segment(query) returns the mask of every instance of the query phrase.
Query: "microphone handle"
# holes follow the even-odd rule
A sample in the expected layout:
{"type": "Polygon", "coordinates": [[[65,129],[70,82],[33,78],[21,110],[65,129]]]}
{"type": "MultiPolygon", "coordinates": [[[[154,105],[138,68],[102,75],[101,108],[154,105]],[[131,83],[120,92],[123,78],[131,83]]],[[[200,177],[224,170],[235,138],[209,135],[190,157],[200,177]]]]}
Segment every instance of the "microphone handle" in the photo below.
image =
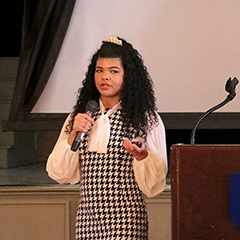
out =
{"type": "MultiPolygon", "coordinates": [[[[74,140],[72,145],[70,149],[73,151],[77,151],[77,149],[78,149],[81,142],[82,138],[84,134],[83,132],[77,132],[74,140]]],[[[94,113],[91,111],[87,110],[86,113],[87,114],[91,117],[92,117],[94,113]]]]}
{"type": "MultiPolygon", "coordinates": [[[[94,114],[97,109],[98,105],[96,101],[92,100],[88,102],[85,109],[85,113],[91,117],[92,118],[94,114]]],[[[82,138],[84,134],[84,132],[77,132],[74,140],[72,144],[71,149],[73,151],[77,151],[78,147],[79,148],[82,138]]]]}
{"type": "Polygon", "coordinates": [[[71,150],[75,152],[79,147],[81,140],[84,134],[83,132],[77,132],[76,136],[75,137],[74,141],[71,147],[71,150]]]}

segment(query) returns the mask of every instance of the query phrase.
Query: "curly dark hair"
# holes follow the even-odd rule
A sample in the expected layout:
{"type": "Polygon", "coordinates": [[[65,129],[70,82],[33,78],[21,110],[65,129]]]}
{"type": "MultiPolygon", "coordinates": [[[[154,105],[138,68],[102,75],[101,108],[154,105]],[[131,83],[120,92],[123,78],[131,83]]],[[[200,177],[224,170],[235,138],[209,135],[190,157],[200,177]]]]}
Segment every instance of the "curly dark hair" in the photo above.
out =
{"type": "Polygon", "coordinates": [[[111,42],[103,41],[101,46],[95,53],[92,58],[84,79],[82,83],[82,87],[78,89],[78,95],[76,104],[73,109],[72,115],[66,130],[67,132],[71,132],[73,125],[74,117],[79,113],[84,113],[87,103],[91,100],[99,101],[100,94],[96,88],[94,78],[96,63],[99,58],[120,58],[124,72],[123,87],[121,91],[121,109],[124,125],[128,128],[132,127],[137,130],[138,133],[141,132],[145,135],[148,128],[158,123],[156,103],[156,100],[154,96],[153,86],[153,82],[149,74],[141,56],[137,50],[133,48],[132,44],[123,39],[118,37],[122,42],[122,46],[111,42]]]}

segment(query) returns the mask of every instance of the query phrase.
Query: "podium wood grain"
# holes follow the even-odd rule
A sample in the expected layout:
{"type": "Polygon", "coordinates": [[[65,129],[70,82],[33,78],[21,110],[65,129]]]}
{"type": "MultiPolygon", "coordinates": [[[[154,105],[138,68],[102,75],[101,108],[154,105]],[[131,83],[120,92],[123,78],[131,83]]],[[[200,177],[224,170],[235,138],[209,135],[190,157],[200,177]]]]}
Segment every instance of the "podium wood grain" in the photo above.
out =
{"type": "Polygon", "coordinates": [[[229,212],[229,174],[235,172],[240,172],[240,146],[236,145],[173,145],[171,148],[171,168],[172,174],[171,178],[172,202],[172,240],[240,240],[240,231],[231,220],[229,212]]]}

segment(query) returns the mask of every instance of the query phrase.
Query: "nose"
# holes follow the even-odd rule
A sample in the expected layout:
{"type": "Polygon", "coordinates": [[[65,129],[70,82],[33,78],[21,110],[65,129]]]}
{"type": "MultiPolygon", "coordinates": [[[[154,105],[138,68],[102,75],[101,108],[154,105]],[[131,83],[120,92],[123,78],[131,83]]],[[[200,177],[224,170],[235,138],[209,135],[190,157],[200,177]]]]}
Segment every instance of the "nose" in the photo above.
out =
{"type": "Polygon", "coordinates": [[[108,75],[106,73],[102,75],[102,79],[105,80],[109,80],[110,79],[108,75]]]}
{"type": "Polygon", "coordinates": [[[102,79],[108,81],[109,79],[109,77],[108,76],[104,76],[103,78],[102,76],[102,79]]]}

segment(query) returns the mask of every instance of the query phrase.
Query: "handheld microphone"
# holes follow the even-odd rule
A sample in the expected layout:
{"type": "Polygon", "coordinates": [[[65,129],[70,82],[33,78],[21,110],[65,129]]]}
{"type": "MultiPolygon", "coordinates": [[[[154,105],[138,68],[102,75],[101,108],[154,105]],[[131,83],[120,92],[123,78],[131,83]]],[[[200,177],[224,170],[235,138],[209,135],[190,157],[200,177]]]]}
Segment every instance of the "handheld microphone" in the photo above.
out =
{"type": "MultiPolygon", "coordinates": [[[[97,109],[98,105],[96,101],[92,100],[88,102],[86,106],[85,113],[89,115],[91,118],[97,109]]],[[[77,133],[74,140],[72,145],[71,148],[72,151],[76,151],[78,149],[81,142],[82,138],[84,134],[84,132],[77,132],[77,133]]]]}
{"type": "Polygon", "coordinates": [[[219,104],[213,107],[206,112],[199,118],[192,131],[191,136],[191,145],[194,145],[195,143],[195,133],[198,126],[206,116],[207,116],[214,111],[220,108],[226,104],[233,99],[236,95],[235,88],[239,81],[238,80],[235,76],[233,79],[229,78],[226,83],[225,88],[225,89],[229,94],[226,99],[219,104]]]}

